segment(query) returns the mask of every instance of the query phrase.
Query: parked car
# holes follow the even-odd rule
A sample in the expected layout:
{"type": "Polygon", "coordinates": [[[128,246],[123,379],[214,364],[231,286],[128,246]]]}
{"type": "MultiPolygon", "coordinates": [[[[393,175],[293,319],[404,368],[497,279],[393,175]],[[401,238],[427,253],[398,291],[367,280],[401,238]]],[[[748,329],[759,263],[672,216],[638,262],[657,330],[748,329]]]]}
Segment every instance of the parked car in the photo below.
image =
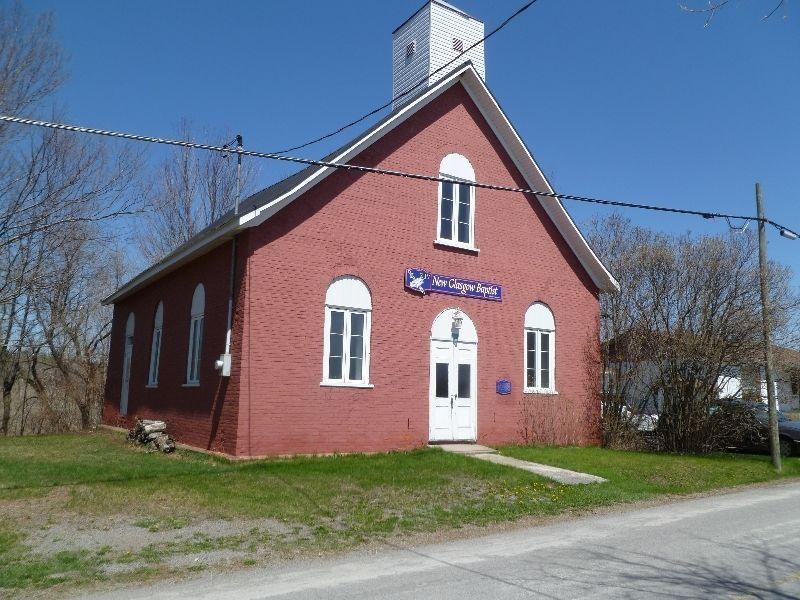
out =
{"type": "MultiPolygon", "coordinates": [[[[738,406],[743,408],[753,417],[752,426],[742,438],[734,447],[741,450],[758,451],[769,450],[769,413],[767,404],[759,402],[737,402],[738,406]]],[[[796,454],[800,445],[800,421],[793,421],[780,411],[778,411],[779,438],[781,455],[786,456],[796,454]]]]}

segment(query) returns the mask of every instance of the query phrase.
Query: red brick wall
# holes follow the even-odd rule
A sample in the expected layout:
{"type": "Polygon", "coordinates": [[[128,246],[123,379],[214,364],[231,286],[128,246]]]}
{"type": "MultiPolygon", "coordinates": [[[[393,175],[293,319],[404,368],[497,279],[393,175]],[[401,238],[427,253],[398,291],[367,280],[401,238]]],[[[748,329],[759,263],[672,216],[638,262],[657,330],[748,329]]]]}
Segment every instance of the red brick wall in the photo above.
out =
{"type": "MultiPolygon", "coordinates": [[[[223,378],[213,368],[215,360],[223,353],[226,333],[231,246],[228,242],[117,304],[114,310],[109,369],[107,378],[103,419],[105,423],[130,427],[136,417],[165,419],[169,432],[179,441],[203,448],[235,453],[238,425],[237,402],[240,364],[239,355],[235,354],[231,379],[223,378]],[[205,290],[205,311],[199,387],[185,387],[191,301],[197,283],[203,283],[205,290]],[[127,417],[119,416],[125,326],[130,311],[136,314],[127,417]],[[158,388],[147,387],[155,310],[159,300],[164,302],[164,312],[158,388]]],[[[246,261],[246,252],[238,251],[236,295],[242,297],[246,293],[241,277],[246,261]]],[[[234,342],[238,342],[243,325],[240,300],[234,324],[234,342]]],[[[249,233],[239,235],[238,247],[246,246],[249,233]]]]}
{"type": "MultiPolygon", "coordinates": [[[[599,407],[587,391],[586,348],[596,340],[599,307],[596,288],[535,199],[505,192],[476,190],[475,235],[479,255],[434,246],[437,223],[437,183],[338,171],[265,223],[240,235],[233,376],[226,382],[211,367],[224,345],[229,248],[227,244],[146,288],[116,307],[104,420],[116,424],[125,320],[130,309],[137,311],[129,414],[165,418],[180,441],[241,455],[374,451],[421,446],[428,441],[429,336],[434,317],[446,308],[458,306],[473,320],[478,334],[477,367],[478,439],[490,444],[528,440],[549,443],[595,443],[599,437],[599,407]],[[321,387],[325,291],[333,279],[345,273],[361,277],[372,291],[371,389],[321,387]],[[556,317],[556,396],[523,395],[523,320],[526,309],[535,301],[547,302],[556,317]],[[503,284],[503,303],[436,295],[421,297],[403,290],[403,274],[410,267],[503,284]],[[200,389],[184,389],[190,300],[198,280],[206,285],[206,316],[200,389]],[[153,315],[158,298],[165,301],[163,358],[159,390],[145,390],[153,315]],[[501,397],[494,392],[496,379],[511,379],[513,394],[501,397]]],[[[436,175],[442,158],[452,152],[463,154],[472,162],[477,180],[517,186],[527,186],[463,88],[457,85],[351,162],[436,175]]]]}
{"type": "MultiPolygon", "coordinates": [[[[253,455],[347,451],[375,451],[424,445],[428,439],[429,336],[434,317],[445,308],[459,306],[474,321],[478,335],[478,438],[485,443],[521,441],[524,429],[535,442],[588,444],[598,440],[599,408],[587,393],[584,352],[596,335],[598,311],[597,290],[535,199],[523,195],[483,190],[476,191],[475,237],[479,255],[433,246],[437,223],[437,184],[370,174],[337,172],[251,233],[249,346],[251,365],[249,394],[243,383],[242,405],[249,406],[250,445],[238,451],[253,455]],[[362,277],[372,292],[371,379],[374,389],[322,388],[324,297],[332,278],[345,273],[362,277]],[[549,304],[556,319],[556,397],[523,395],[523,318],[527,307],[536,300],[549,304]],[[422,267],[432,271],[503,284],[503,303],[434,295],[422,297],[403,290],[403,274],[406,267],[422,267]],[[495,380],[510,378],[514,393],[503,397],[495,394],[495,380]]],[[[464,89],[459,84],[351,162],[436,175],[442,158],[453,151],[471,160],[478,180],[518,186],[526,185],[464,89]]]]}

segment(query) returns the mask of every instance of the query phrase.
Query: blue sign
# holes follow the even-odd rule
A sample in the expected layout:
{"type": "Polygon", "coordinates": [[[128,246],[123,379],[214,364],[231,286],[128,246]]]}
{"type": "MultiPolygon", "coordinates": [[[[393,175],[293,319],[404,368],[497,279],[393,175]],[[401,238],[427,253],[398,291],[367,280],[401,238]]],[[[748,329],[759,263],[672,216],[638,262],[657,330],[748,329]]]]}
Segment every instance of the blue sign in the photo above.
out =
{"type": "Polygon", "coordinates": [[[496,382],[496,390],[497,394],[503,395],[507,395],[511,393],[511,383],[509,380],[501,379],[496,382]]]}
{"type": "Polygon", "coordinates": [[[410,268],[405,271],[405,287],[420,294],[433,293],[439,293],[472,298],[498,301],[502,301],[502,286],[493,283],[460,278],[448,275],[434,274],[421,269],[410,268]]]}

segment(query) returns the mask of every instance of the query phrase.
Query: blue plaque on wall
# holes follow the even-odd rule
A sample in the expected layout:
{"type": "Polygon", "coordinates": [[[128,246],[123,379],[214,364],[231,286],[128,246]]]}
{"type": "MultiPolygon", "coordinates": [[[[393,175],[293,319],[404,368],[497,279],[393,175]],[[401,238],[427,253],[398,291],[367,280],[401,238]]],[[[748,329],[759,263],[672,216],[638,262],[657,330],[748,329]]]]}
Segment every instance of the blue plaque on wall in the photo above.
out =
{"type": "Polygon", "coordinates": [[[501,379],[496,382],[496,392],[501,395],[506,395],[510,394],[511,390],[511,382],[505,379],[501,379]]]}

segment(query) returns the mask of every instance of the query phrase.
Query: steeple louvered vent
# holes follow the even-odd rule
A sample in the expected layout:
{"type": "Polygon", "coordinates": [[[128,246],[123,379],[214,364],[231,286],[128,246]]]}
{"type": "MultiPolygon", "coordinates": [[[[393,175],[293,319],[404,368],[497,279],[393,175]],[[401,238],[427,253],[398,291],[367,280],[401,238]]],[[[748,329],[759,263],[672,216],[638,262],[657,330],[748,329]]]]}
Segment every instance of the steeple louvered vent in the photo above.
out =
{"type": "Polygon", "coordinates": [[[485,79],[484,43],[464,52],[484,36],[484,23],[442,0],[431,0],[393,32],[393,98],[413,88],[412,92],[394,102],[393,110],[398,109],[425,91],[442,77],[464,62],[470,60],[480,76],[485,79]],[[436,70],[456,58],[452,65],[433,75],[436,70]],[[419,81],[423,81],[420,85],[414,88],[419,81]]]}

